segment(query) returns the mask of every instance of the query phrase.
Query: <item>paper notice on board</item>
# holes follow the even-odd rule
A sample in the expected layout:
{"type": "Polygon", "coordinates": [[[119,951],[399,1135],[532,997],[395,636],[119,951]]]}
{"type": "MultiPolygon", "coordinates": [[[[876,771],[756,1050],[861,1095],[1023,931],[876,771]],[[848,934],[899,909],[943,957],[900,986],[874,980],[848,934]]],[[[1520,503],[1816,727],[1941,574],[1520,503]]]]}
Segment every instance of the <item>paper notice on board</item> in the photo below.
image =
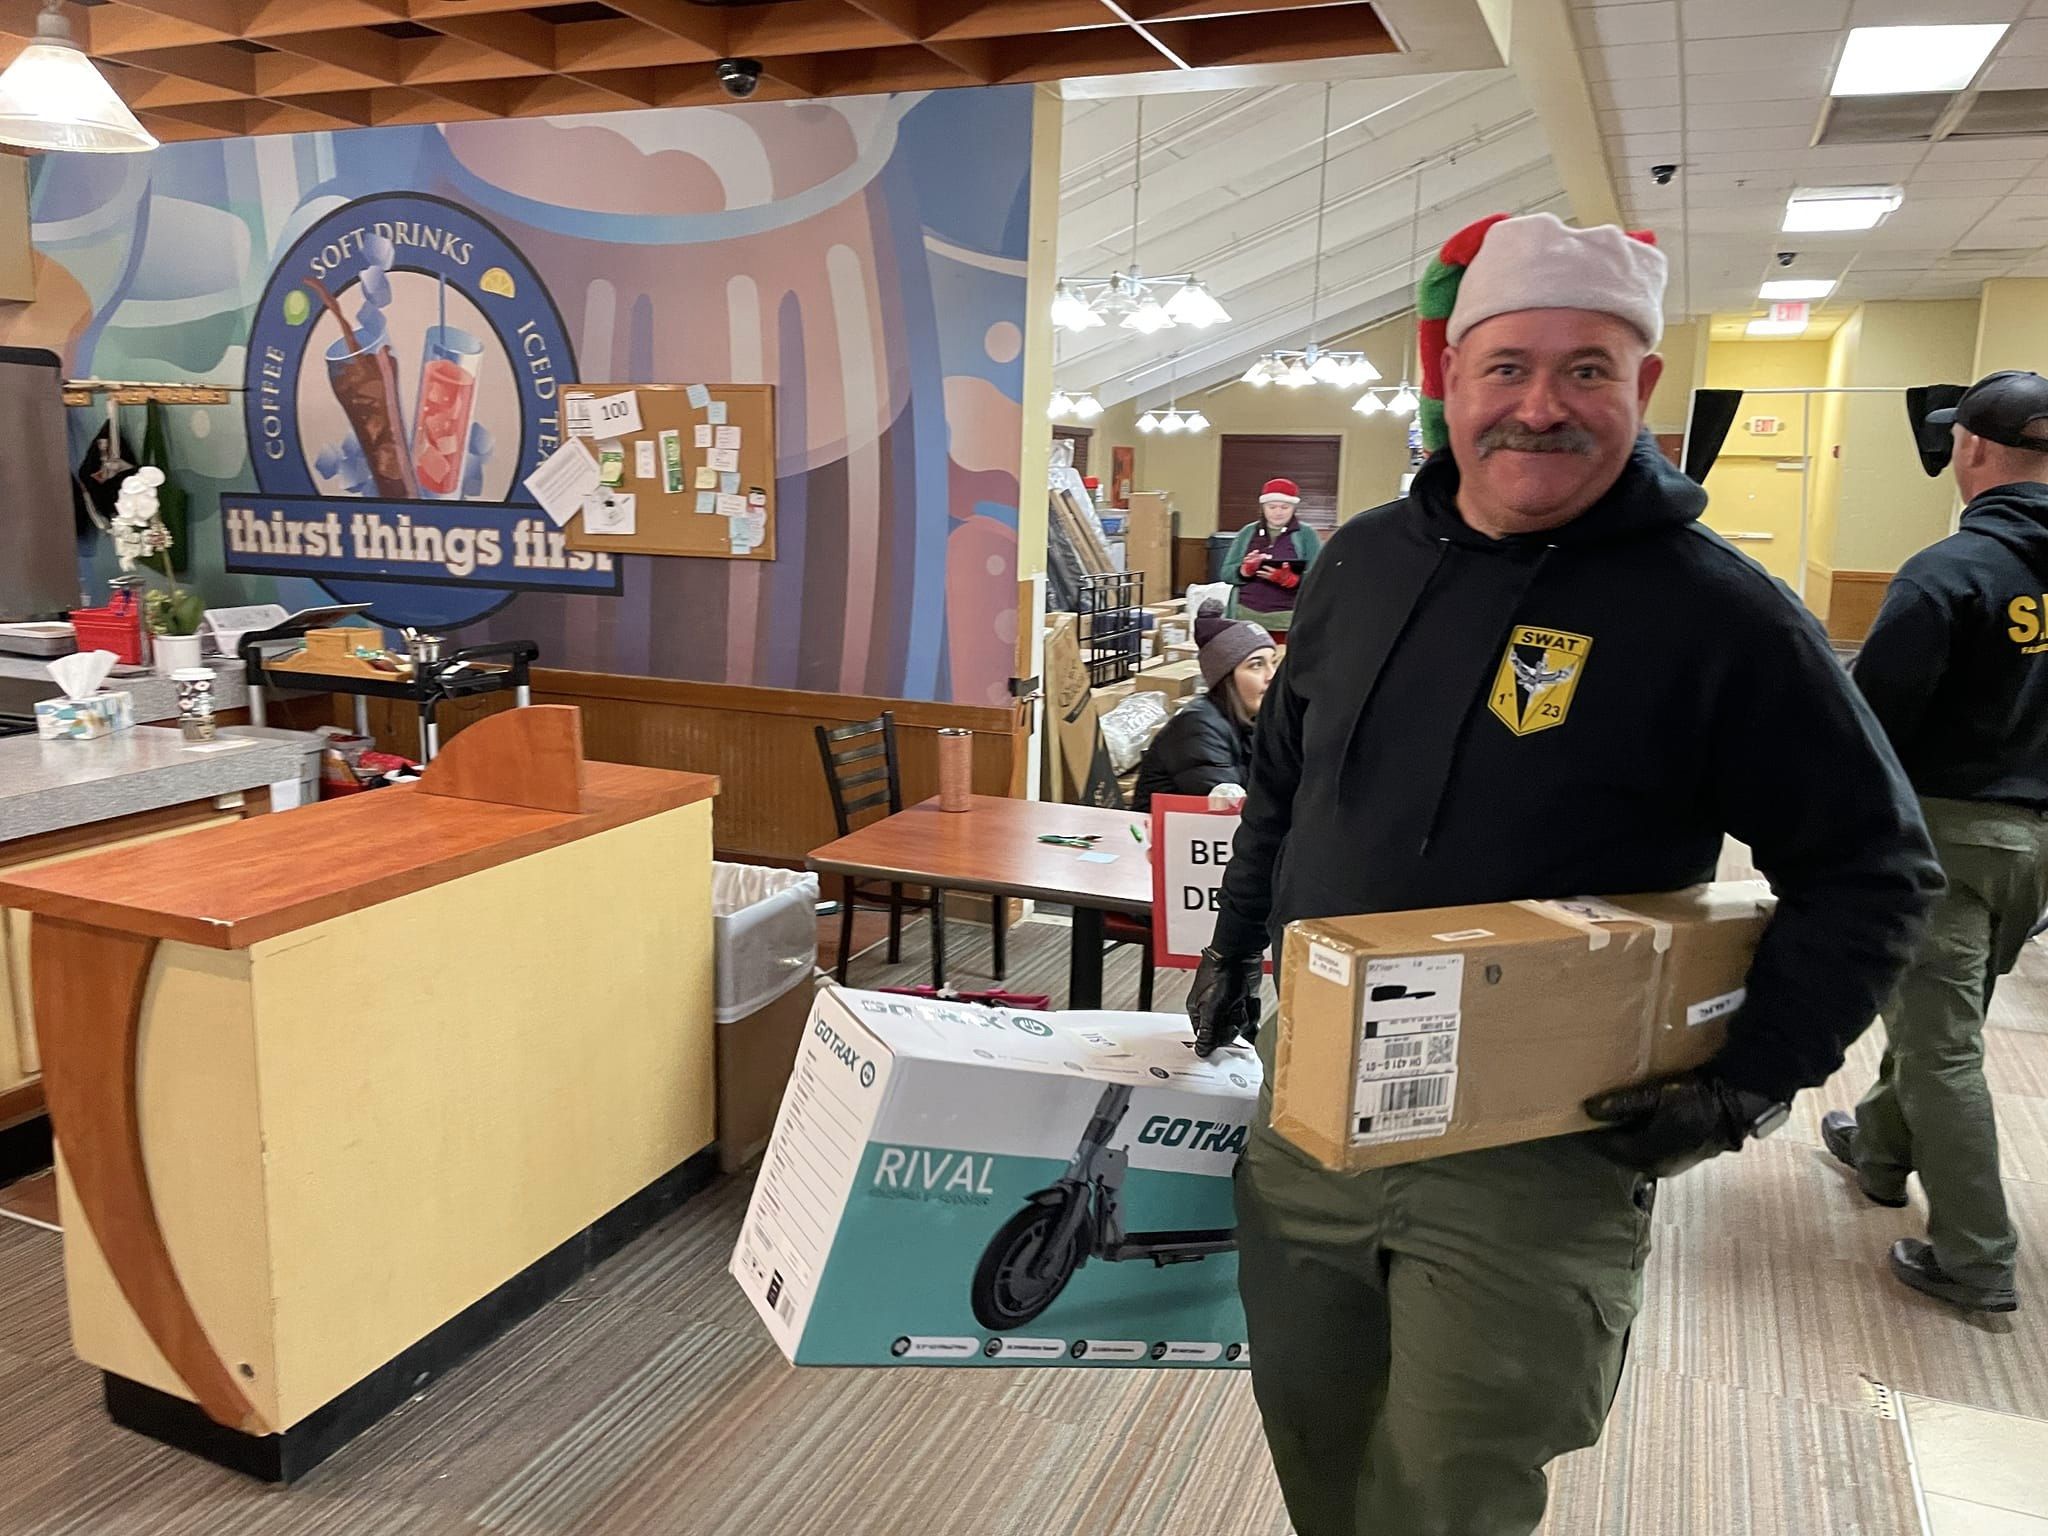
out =
{"type": "Polygon", "coordinates": [[[605,439],[621,438],[643,430],[636,392],[626,391],[616,394],[592,399],[588,403],[589,418],[596,436],[605,439]]]}
{"type": "Polygon", "coordinates": [[[658,473],[655,443],[649,440],[643,440],[635,443],[635,477],[642,480],[651,480],[656,478],[658,473]]]}
{"type": "Polygon", "coordinates": [[[739,467],[737,450],[718,449],[714,448],[707,453],[707,462],[713,470],[724,472],[737,472],[739,467]]]}
{"type": "Polygon", "coordinates": [[[736,494],[739,490],[739,474],[729,471],[720,473],[720,491],[725,494],[736,494]]]}
{"type": "Polygon", "coordinates": [[[699,466],[696,471],[694,483],[696,489],[716,491],[718,485],[718,472],[707,466],[699,466]]]}
{"type": "Polygon", "coordinates": [[[742,445],[741,429],[736,426],[717,426],[712,429],[715,437],[714,446],[721,450],[739,450],[742,445]]]}
{"type": "Polygon", "coordinates": [[[716,509],[719,514],[732,518],[744,518],[747,512],[747,504],[744,497],[733,495],[718,495],[716,502],[716,509]]]}
{"type": "Polygon", "coordinates": [[[706,407],[708,421],[715,426],[725,424],[727,420],[727,403],[722,401],[710,401],[706,407]]]}
{"type": "Polygon", "coordinates": [[[697,449],[707,449],[713,446],[713,434],[715,429],[707,424],[699,423],[693,427],[694,445],[697,449]]]}
{"type": "Polygon", "coordinates": [[[717,493],[709,491],[698,491],[696,495],[695,510],[697,514],[704,515],[714,514],[716,510],[717,493]]]}
{"type": "Polygon", "coordinates": [[[586,534],[616,536],[633,535],[636,530],[636,499],[634,495],[601,492],[586,498],[583,507],[583,530],[586,534]]]}
{"type": "Polygon", "coordinates": [[[598,462],[581,440],[571,439],[542,462],[522,483],[559,528],[582,509],[586,498],[601,488],[598,462]]]}
{"type": "Polygon", "coordinates": [[[591,408],[593,396],[585,395],[566,395],[564,399],[563,421],[566,433],[571,437],[589,437],[593,435],[591,408]]]}
{"type": "Polygon", "coordinates": [[[685,490],[685,469],[681,434],[679,430],[667,429],[659,432],[659,440],[663,488],[667,495],[680,495],[685,490]]]}
{"type": "Polygon", "coordinates": [[[686,397],[691,407],[701,410],[706,409],[711,403],[708,387],[701,384],[694,384],[687,387],[686,397]]]}

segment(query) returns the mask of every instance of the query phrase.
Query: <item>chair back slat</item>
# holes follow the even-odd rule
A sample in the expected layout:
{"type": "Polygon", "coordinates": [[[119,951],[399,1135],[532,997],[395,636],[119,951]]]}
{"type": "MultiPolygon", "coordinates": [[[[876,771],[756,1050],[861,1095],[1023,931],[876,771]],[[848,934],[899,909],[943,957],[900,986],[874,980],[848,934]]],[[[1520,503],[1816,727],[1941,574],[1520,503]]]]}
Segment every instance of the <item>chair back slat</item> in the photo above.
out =
{"type": "Polygon", "coordinates": [[[885,816],[902,810],[899,766],[892,712],[884,712],[876,719],[833,728],[819,725],[814,728],[839,836],[844,836],[854,830],[854,817],[879,809],[885,816]],[[850,792],[865,789],[872,784],[885,787],[854,797],[850,792]],[[862,738],[878,738],[862,744],[862,738]]]}

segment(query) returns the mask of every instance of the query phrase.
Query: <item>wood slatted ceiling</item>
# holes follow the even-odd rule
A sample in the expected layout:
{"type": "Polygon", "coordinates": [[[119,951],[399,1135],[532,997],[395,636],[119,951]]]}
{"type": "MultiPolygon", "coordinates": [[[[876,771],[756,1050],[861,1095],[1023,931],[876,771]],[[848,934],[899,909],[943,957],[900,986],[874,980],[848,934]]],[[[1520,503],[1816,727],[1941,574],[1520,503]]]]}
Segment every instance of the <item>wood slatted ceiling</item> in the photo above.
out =
{"type": "Polygon", "coordinates": [[[1334,528],[1338,517],[1338,484],[1342,438],[1336,435],[1228,434],[1221,437],[1219,489],[1219,529],[1231,532],[1259,519],[1259,492],[1269,479],[1284,478],[1296,481],[1303,499],[1297,511],[1302,521],[1325,533],[1334,528]]]}
{"type": "MultiPolygon", "coordinates": [[[[633,0],[537,5],[507,0],[78,0],[68,8],[76,34],[147,127],[164,140],[728,102],[713,70],[722,57],[756,58],[764,69],[755,100],[862,94],[1392,53],[1399,47],[1368,0],[923,0],[778,0],[735,4],[682,0],[633,0]]],[[[0,0],[0,63],[33,36],[37,0],[0,0]]]]}

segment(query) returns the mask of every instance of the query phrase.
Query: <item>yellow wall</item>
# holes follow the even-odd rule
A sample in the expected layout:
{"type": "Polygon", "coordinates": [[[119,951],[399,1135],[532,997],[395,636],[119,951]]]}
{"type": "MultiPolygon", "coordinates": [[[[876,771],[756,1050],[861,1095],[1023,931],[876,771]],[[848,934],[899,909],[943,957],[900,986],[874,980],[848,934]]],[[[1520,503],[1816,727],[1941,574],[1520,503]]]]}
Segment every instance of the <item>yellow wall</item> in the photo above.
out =
{"type": "Polygon", "coordinates": [[[1838,493],[1836,497],[1830,564],[1840,570],[1890,571],[1950,531],[1957,498],[1951,476],[1927,477],[1915,449],[1901,391],[1910,385],[1971,379],[1979,325],[1977,300],[1947,301],[1874,303],[1863,306],[1859,339],[1848,365],[1848,384],[1886,389],[1887,394],[1844,397],[1838,493]]]}
{"type": "MultiPolygon", "coordinates": [[[[1826,382],[1830,345],[1825,341],[1736,341],[1710,341],[1703,383],[1712,388],[1753,390],[1819,387],[1826,382]]],[[[1721,450],[1722,457],[1751,456],[1794,459],[1805,454],[1801,408],[1805,397],[1761,395],[1742,401],[1737,420],[1721,450]],[[1774,416],[1783,423],[1780,433],[1759,437],[1748,433],[1745,423],[1758,416],[1774,416]]]]}
{"type": "Polygon", "coordinates": [[[1952,376],[1947,382],[1969,382],[2000,369],[2019,369],[2048,373],[2048,279],[2038,278],[1995,279],[1983,284],[1979,328],[1971,366],[1965,373],[1952,376]]]}
{"type": "MultiPolygon", "coordinates": [[[[1108,410],[1095,422],[1090,463],[1107,469],[1111,445],[1133,445],[1135,488],[1166,492],[1180,515],[1179,536],[1192,539],[1217,531],[1221,438],[1228,433],[1342,435],[1338,515],[1343,518],[1394,497],[1407,467],[1407,422],[1385,414],[1365,419],[1350,409],[1361,390],[1312,386],[1298,391],[1231,383],[1179,399],[1182,409],[1198,407],[1212,424],[1205,434],[1165,437],[1135,431],[1136,410],[1128,404],[1108,410]]],[[[1413,317],[1401,317],[1331,344],[1349,350],[1363,350],[1391,385],[1399,381],[1413,338],[1413,317]]]]}
{"type": "MultiPolygon", "coordinates": [[[[1813,417],[1812,510],[1805,597],[1809,607],[1823,620],[1828,616],[1831,584],[1835,563],[1833,554],[1839,495],[1841,463],[1839,452],[1846,428],[1848,396],[1825,395],[1818,398],[1813,417]]],[[[1845,387],[1860,343],[1864,312],[1860,309],[1838,328],[1829,345],[1829,360],[1825,383],[1830,388],[1845,387]]]]}
{"type": "Polygon", "coordinates": [[[1647,409],[1645,421],[1651,432],[1683,434],[1689,417],[1692,390],[1703,382],[1707,350],[1701,346],[1701,323],[1684,323],[1669,326],[1658,349],[1666,366],[1647,409]]]}

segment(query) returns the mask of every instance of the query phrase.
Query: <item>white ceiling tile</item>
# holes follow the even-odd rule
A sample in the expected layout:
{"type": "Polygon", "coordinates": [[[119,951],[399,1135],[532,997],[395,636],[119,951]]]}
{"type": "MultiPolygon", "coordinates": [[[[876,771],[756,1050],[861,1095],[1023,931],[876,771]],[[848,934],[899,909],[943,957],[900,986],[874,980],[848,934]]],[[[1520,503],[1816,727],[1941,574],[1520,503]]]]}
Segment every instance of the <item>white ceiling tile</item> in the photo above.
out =
{"type": "Polygon", "coordinates": [[[1849,23],[1854,26],[1897,25],[1923,25],[1933,23],[2010,22],[2020,8],[2018,0],[1854,0],[1849,23]]]}
{"type": "Polygon", "coordinates": [[[1844,23],[1850,0],[1683,0],[1683,18],[1687,40],[1753,36],[1778,33],[1838,30],[1844,23]]]}
{"type": "Polygon", "coordinates": [[[1593,47],[1582,50],[1582,55],[1589,79],[1608,80],[1676,75],[1678,71],[1678,50],[1675,42],[1611,47],[1593,47]]]}
{"type": "Polygon", "coordinates": [[[2001,42],[1996,54],[1999,59],[2048,56],[2048,19],[2023,21],[2012,27],[2001,42]]]}
{"type": "Polygon", "coordinates": [[[1767,126],[1703,129],[1693,126],[1689,119],[1686,143],[1691,151],[1699,153],[1732,153],[1759,150],[1769,151],[1807,149],[1812,139],[1812,122],[1794,126],[1767,126]]]}
{"type": "Polygon", "coordinates": [[[1685,68],[1689,79],[1704,74],[1727,73],[1751,73],[1767,67],[1771,69],[1801,68],[1829,70],[1837,55],[1843,36],[1839,31],[1784,33],[1762,41],[1741,37],[1688,41],[1684,46],[1685,68]]]}
{"type": "Polygon", "coordinates": [[[2017,159],[1955,161],[1943,152],[1948,146],[1935,146],[1925,163],[1916,170],[1914,180],[1944,183],[1989,180],[2018,181],[2036,172],[2040,165],[2039,159],[2017,159]]]}
{"type": "Polygon", "coordinates": [[[1601,7],[1579,12],[1576,26],[1581,38],[1590,46],[1616,46],[1675,42],[1677,35],[1677,8],[1675,0],[1649,0],[1645,3],[1601,7]]]}
{"type": "Polygon", "coordinates": [[[1674,105],[1611,111],[1600,111],[1599,115],[1602,132],[1610,136],[1634,134],[1678,132],[1681,127],[1680,110],[1674,105]]]}
{"type": "Polygon", "coordinates": [[[2039,154],[2030,144],[2039,145],[2041,141],[2002,139],[1948,139],[1932,146],[1928,157],[1931,163],[1958,164],[1981,162],[2013,163],[2028,159],[2039,160],[2039,154]]]}
{"type": "Polygon", "coordinates": [[[1681,135],[1674,134],[1611,136],[1605,141],[1610,159],[1618,168],[1638,161],[1645,170],[1652,164],[1681,161],[1684,151],[1681,135]]]}
{"type": "Polygon", "coordinates": [[[1589,89],[1596,107],[1603,110],[1630,110],[1651,108],[1675,103],[1677,99],[1677,81],[1672,77],[1649,77],[1608,81],[1589,81],[1589,89]]]}
{"type": "Polygon", "coordinates": [[[2036,89],[2048,87],[2048,56],[2000,57],[1985,71],[1981,88],[1991,90],[2036,89]]]}
{"type": "Polygon", "coordinates": [[[1789,68],[1760,68],[1749,71],[1694,76],[1688,79],[1686,89],[1688,107],[1695,103],[1735,103],[1757,101],[1799,100],[1811,103],[1817,110],[1830,78],[1827,67],[1800,66],[1789,68]]]}
{"type": "Polygon", "coordinates": [[[1820,109],[1817,101],[1802,98],[1779,101],[1740,102],[1702,102],[1689,96],[1685,112],[1688,130],[1718,130],[1763,127],[1802,127],[1810,130],[1817,123],[1820,109]]]}
{"type": "Polygon", "coordinates": [[[2030,193],[2006,196],[1995,203],[1995,214],[2000,221],[2007,222],[2027,219],[2048,220],[2048,195],[2030,193]]]}

